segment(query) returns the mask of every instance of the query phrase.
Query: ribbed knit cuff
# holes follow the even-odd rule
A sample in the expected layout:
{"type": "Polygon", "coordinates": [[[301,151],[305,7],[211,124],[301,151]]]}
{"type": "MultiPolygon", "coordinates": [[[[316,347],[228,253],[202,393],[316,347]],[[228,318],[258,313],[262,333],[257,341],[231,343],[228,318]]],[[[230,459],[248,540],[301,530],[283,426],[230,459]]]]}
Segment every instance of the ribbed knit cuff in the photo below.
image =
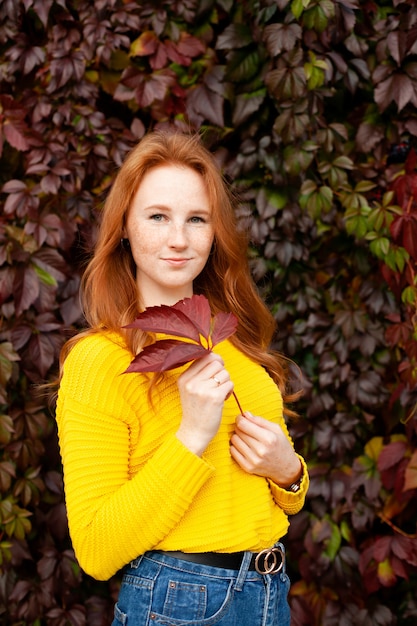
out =
{"type": "Polygon", "coordinates": [[[152,464],[162,479],[168,480],[174,490],[193,497],[215,471],[215,468],[204,460],[193,453],[173,434],[168,437],[156,452],[153,458],[152,464]]]}
{"type": "Polygon", "coordinates": [[[309,485],[309,477],[306,463],[300,455],[297,455],[303,467],[303,477],[300,486],[300,490],[296,492],[289,491],[277,485],[274,481],[268,480],[273,497],[276,502],[283,510],[288,515],[293,515],[299,512],[303,506],[309,485]]]}

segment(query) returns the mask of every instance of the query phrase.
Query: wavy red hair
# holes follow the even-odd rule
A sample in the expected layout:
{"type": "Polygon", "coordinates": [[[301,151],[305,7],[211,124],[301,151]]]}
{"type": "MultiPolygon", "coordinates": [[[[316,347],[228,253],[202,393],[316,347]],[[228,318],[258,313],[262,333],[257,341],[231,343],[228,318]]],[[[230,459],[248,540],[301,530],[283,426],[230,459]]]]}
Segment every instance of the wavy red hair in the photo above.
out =
{"type": "Polygon", "coordinates": [[[64,346],[61,357],[61,365],[71,348],[84,334],[105,329],[123,334],[133,356],[150,340],[143,331],[121,329],[134,320],[139,310],[140,297],[135,278],[135,266],[130,251],[121,245],[126,218],[134,196],[146,173],[154,167],[170,164],[193,169],[201,175],[205,183],[212,212],[214,231],[214,244],[205,268],[194,282],[194,292],[206,296],[213,312],[226,311],[234,313],[239,321],[237,330],[231,341],[245,354],[266,368],[284,394],[287,380],[286,360],[268,349],[275,330],[275,320],[259,295],[250,273],[247,256],[248,241],[245,233],[238,228],[235,213],[235,198],[224,181],[220,169],[213,156],[203,145],[198,135],[158,131],[147,134],[128,155],[118,173],[105,203],[94,253],[83,275],[81,293],[85,316],[90,328],[74,337],[64,346]]]}

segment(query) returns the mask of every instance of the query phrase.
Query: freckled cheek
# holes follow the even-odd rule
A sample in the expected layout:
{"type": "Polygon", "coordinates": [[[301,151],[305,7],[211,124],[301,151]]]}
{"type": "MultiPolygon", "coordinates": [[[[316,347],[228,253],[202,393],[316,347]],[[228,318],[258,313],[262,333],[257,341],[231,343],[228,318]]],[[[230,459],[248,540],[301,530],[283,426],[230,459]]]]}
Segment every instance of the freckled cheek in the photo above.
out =
{"type": "Polygon", "coordinates": [[[157,254],[161,249],[163,238],[160,232],[141,232],[135,231],[130,238],[130,242],[133,254],[133,255],[144,256],[157,254]]]}
{"type": "Polygon", "coordinates": [[[202,256],[209,255],[213,244],[214,238],[206,235],[202,235],[194,240],[194,248],[199,251],[202,256]]]}

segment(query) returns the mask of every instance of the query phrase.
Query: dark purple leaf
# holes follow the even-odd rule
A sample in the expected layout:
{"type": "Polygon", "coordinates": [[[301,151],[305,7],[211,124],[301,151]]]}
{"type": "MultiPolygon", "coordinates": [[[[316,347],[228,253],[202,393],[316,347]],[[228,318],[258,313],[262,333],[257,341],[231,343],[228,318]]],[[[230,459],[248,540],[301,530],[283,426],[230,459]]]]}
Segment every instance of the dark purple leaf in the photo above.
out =
{"type": "Polygon", "coordinates": [[[207,120],[213,124],[220,127],[224,127],[224,114],[223,109],[224,101],[224,97],[212,90],[205,84],[201,84],[196,86],[188,92],[187,99],[187,114],[193,119],[197,119],[200,117],[207,120]]]}
{"type": "Polygon", "coordinates": [[[23,311],[27,310],[33,303],[39,295],[39,282],[38,277],[34,269],[30,266],[24,268],[20,268],[17,273],[14,287],[15,293],[15,299],[16,315],[21,315],[23,311]]]}
{"type": "Polygon", "coordinates": [[[32,336],[29,345],[29,352],[32,362],[36,367],[42,377],[45,378],[47,373],[53,362],[56,355],[56,350],[53,342],[50,338],[49,333],[37,333],[32,336]]]}
{"type": "Polygon", "coordinates": [[[217,40],[216,47],[218,49],[235,50],[233,49],[244,47],[251,44],[253,40],[251,29],[249,24],[238,24],[230,23],[219,36],[217,40]]]}

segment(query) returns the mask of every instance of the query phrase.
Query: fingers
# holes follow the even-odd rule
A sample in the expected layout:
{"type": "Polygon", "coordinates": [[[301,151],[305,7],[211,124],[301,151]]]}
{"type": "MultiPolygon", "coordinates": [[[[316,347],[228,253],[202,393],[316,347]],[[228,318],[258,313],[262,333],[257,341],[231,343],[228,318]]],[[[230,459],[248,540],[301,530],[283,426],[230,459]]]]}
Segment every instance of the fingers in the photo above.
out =
{"type": "Polygon", "coordinates": [[[276,443],[278,437],[285,436],[279,425],[247,412],[242,415],[239,415],[236,420],[236,432],[242,437],[248,439],[248,438],[271,445],[276,443]]]}
{"type": "Polygon", "coordinates": [[[279,425],[245,412],[245,414],[237,417],[235,431],[231,438],[230,452],[233,458],[243,470],[249,473],[268,477],[278,484],[286,485],[292,483],[294,476],[299,474],[300,461],[296,454],[292,445],[279,425]]]}
{"type": "Polygon", "coordinates": [[[218,386],[224,385],[224,384],[229,382],[230,380],[230,376],[227,370],[223,368],[222,369],[217,371],[214,375],[211,376],[211,380],[218,386]]]}
{"type": "Polygon", "coordinates": [[[231,449],[232,455],[238,456],[242,458],[249,458],[252,453],[252,447],[244,440],[237,435],[233,434],[230,441],[231,445],[231,449]]]}
{"type": "MultiPolygon", "coordinates": [[[[222,357],[213,353],[211,353],[205,357],[194,362],[180,377],[181,383],[185,385],[190,381],[202,383],[209,383],[212,388],[220,387],[227,384],[227,392],[230,393],[230,373],[225,369],[222,357]]],[[[226,392],[226,389],[222,390],[226,392]]]]}
{"type": "Polygon", "coordinates": [[[221,422],[224,402],[233,391],[233,383],[228,372],[224,367],[223,361],[218,355],[211,354],[193,363],[177,380],[182,408],[182,416],[179,430],[177,432],[177,437],[192,451],[200,455],[205,449],[217,432],[221,422]]]}

